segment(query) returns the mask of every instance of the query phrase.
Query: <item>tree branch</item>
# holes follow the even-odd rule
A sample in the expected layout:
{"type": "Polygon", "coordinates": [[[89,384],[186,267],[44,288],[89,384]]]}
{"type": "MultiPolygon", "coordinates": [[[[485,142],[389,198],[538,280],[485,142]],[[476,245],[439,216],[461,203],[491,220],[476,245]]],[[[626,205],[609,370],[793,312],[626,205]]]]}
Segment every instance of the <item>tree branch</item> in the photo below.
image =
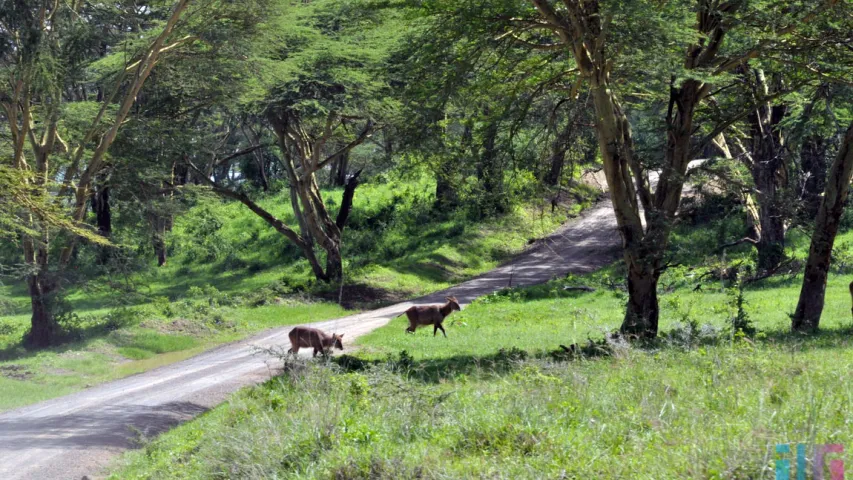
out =
{"type": "Polygon", "coordinates": [[[188,162],[189,167],[197,173],[202,182],[209,186],[213,191],[219,195],[239,201],[260,217],[280,233],[301,248],[305,248],[306,243],[302,237],[293,229],[261,207],[244,194],[226,188],[219,185],[207,176],[191,162],[188,162]]]}
{"type": "Polygon", "coordinates": [[[323,168],[330,163],[336,160],[345,154],[349,153],[352,149],[361,144],[371,136],[374,130],[374,124],[372,120],[369,119],[364,129],[357,138],[344,147],[333,154],[318,164],[316,166],[312,172],[304,171],[302,176],[307,178],[307,176],[323,168]]]}
{"type": "Polygon", "coordinates": [[[227,156],[222,159],[218,160],[214,163],[214,167],[222,165],[238,157],[252,153],[257,150],[269,147],[274,144],[258,144],[239,151],[227,156]]]}

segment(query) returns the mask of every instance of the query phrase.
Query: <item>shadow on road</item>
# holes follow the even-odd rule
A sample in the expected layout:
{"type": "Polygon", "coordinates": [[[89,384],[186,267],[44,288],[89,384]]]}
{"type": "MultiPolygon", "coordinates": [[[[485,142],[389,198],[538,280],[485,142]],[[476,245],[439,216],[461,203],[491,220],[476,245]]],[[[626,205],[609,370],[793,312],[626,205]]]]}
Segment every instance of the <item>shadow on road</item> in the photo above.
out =
{"type": "Polygon", "coordinates": [[[35,419],[29,416],[19,419],[0,419],[0,431],[4,432],[0,439],[0,450],[13,451],[33,449],[58,449],[67,450],[106,447],[133,448],[142,440],[153,438],[179,424],[206,411],[205,407],[189,402],[172,402],[152,407],[134,404],[105,407],[99,410],[65,415],[52,415],[35,419]]]}

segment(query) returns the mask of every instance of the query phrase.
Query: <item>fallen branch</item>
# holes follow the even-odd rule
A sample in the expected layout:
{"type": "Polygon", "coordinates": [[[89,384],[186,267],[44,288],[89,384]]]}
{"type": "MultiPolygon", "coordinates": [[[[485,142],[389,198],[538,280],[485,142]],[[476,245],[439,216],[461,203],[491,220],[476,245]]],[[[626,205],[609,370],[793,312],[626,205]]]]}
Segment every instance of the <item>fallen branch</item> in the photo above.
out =
{"type": "Polygon", "coordinates": [[[780,263],[780,264],[773,268],[765,271],[759,275],[755,275],[744,279],[742,283],[745,285],[751,283],[766,279],[776,275],[783,272],[780,272],[790,266],[792,268],[785,271],[784,273],[788,273],[796,267],[794,264],[795,258],[791,258],[786,261],[780,263]]]}
{"type": "Polygon", "coordinates": [[[730,243],[728,243],[723,245],[718,248],[715,253],[717,253],[729,248],[745,243],[750,243],[756,246],[760,241],[749,237],[745,237],[741,239],[730,243]]]}

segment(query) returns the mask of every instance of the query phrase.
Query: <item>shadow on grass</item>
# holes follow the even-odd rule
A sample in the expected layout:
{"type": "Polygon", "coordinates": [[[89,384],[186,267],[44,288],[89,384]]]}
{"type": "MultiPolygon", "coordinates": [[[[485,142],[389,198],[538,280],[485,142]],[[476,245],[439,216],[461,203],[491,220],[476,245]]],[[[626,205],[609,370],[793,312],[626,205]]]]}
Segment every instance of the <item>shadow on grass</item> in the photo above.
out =
{"type": "Polygon", "coordinates": [[[853,326],[846,326],[841,328],[831,329],[823,329],[813,333],[803,333],[787,331],[774,331],[764,332],[765,338],[764,342],[778,345],[792,350],[799,351],[819,349],[848,348],[853,346],[853,326]]]}
{"type": "MultiPolygon", "coordinates": [[[[77,314],[83,314],[95,310],[119,307],[134,307],[149,304],[153,296],[166,296],[172,301],[186,297],[190,288],[211,285],[222,293],[231,294],[246,292],[247,288],[242,284],[246,280],[281,267],[277,264],[272,264],[261,267],[255,264],[240,268],[222,267],[225,260],[215,263],[209,270],[194,270],[192,265],[181,267],[175,271],[167,272],[172,277],[168,286],[157,286],[157,280],[150,282],[153,287],[147,284],[145,278],[139,279],[139,284],[128,288],[123,282],[119,287],[111,287],[108,283],[98,279],[90,280],[84,284],[68,285],[63,291],[77,314]]],[[[13,315],[22,315],[30,313],[29,294],[23,280],[18,279],[8,282],[7,296],[15,300],[16,308],[6,314],[13,315]]],[[[146,272],[139,272],[144,277],[146,272]]]]}
{"type": "Polygon", "coordinates": [[[479,376],[500,375],[508,373],[516,369],[521,362],[529,357],[528,352],[515,348],[508,350],[502,349],[493,354],[480,356],[472,355],[457,355],[445,358],[416,360],[403,350],[397,357],[390,356],[381,360],[365,360],[353,355],[344,355],[333,357],[332,361],[347,372],[361,371],[377,367],[383,367],[404,375],[409,378],[427,383],[436,383],[463,375],[479,376]]]}
{"type": "MultiPolygon", "coordinates": [[[[710,339],[679,339],[670,334],[653,340],[628,340],[615,333],[600,339],[567,346],[561,345],[552,350],[531,352],[514,347],[502,348],[494,353],[486,355],[458,355],[442,358],[416,359],[404,350],[395,356],[390,354],[384,359],[366,359],[347,354],[334,357],[330,360],[346,372],[364,371],[373,368],[385,368],[405,376],[410,379],[433,384],[457,378],[461,375],[477,377],[501,376],[518,370],[525,361],[532,358],[557,362],[570,362],[582,360],[594,360],[622,355],[630,350],[654,353],[664,350],[676,350],[687,351],[710,346],[726,347],[732,340],[723,334],[710,339]]],[[[765,333],[764,340],[752,340],[740,338],[735,341],[786,351],[801,352],[818,349],[844,349],[853,345],[853,327],[825,330],[809,335],[780,331],[765,333]]]]}
{"type": "Polygon", "coordinates": [[[0,361],[15,361],[34,357],[46,352],[61,354],[70,351],[78,351],[86,349],[91,342],[98,340],[121,328],[132,325],[119,325],[98,323],[83,326],[59,335],[56,339],[56,343],[52,346],[44,348],[31,348],[25,345],[23,339],[8,345],[0,349],[0,361]]]}

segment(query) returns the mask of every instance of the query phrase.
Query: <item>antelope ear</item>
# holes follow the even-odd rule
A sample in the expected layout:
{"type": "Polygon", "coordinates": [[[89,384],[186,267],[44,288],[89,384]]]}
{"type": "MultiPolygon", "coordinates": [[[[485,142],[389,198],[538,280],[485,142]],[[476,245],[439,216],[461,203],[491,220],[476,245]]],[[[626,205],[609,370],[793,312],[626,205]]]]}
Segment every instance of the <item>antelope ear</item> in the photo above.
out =
{"type": "Polygon", "coordinates": [[[344,336],[343,332],[342,334],[338,335],[338,338],[342,338],[344,336]]]}

